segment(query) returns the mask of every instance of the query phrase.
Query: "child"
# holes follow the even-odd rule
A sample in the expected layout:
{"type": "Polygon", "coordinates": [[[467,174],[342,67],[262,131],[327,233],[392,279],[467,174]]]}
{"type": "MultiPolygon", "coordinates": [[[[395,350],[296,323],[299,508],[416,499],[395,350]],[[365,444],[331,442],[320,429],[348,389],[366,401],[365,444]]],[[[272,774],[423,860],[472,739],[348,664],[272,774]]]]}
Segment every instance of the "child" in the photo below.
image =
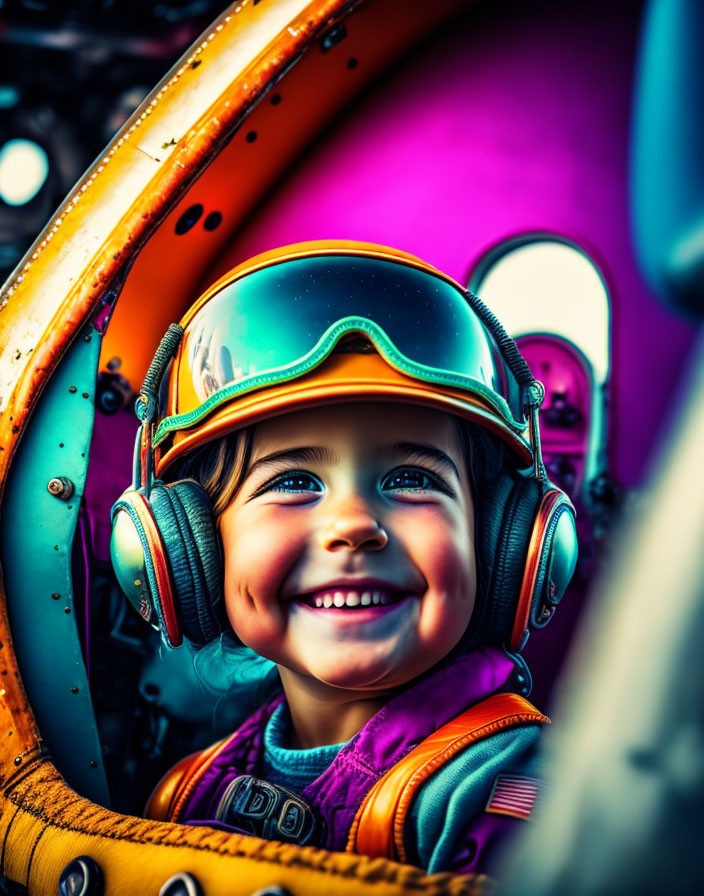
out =
{"type": "Polygon", "coordinates": [[[576,558],[573,510],[567,498],[544,479],[537,422],[541,391],[515,346],[482,303],[440,272],[406,253],[370,244],[329,242],[294,245],[253,259],[221,278],[187,313],[180,328],[170,328],[148,373],[138,404],[141,426],[135,486],[115,504],[112,553],[119,580],[144,617],[157,622],[166,645],[212,643],[224,626],[256,653],[277,664],[280,691],[224,741],[179,763],[159,784],[147,807],[150,817],[221,827],[272,839],[395,858],[433,871],[483,871],[499,836],[531,812],[538,785],[529,772],[538,733],[546,719],[515,691],[528,692],[527,670],[518,655],[530,629],[546,624],[570,579],[576,558]],[[175,353],[157,426],[159,383],[175,353]]]}

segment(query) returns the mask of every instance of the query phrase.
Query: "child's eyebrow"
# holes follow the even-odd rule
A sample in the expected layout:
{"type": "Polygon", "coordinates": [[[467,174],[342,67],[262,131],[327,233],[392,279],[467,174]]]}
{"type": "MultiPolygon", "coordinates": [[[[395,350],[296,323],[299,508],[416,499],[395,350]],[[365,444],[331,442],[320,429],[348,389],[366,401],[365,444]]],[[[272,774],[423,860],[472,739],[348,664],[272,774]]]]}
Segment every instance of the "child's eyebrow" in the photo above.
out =
{"type": "Polygon", "coordinates": [[[399,442],[384,448],[381,452],[384,456],[396,456],[401,455],[409,459],[415,459],[436,462],[453,472],[460,482],[461,478],[457,466],[449,456],[440,449],[427,445],[409,442],[399,442]]]}
{"type": "Polygon", "coordinates": [[[335,463],[339,462],[339,455],[327,447],[315,446],[303,446],[275,452],[260,458],[253,462],[247,472],[248,477],[258,468],[278,462],[302,462],[335,463]]]}

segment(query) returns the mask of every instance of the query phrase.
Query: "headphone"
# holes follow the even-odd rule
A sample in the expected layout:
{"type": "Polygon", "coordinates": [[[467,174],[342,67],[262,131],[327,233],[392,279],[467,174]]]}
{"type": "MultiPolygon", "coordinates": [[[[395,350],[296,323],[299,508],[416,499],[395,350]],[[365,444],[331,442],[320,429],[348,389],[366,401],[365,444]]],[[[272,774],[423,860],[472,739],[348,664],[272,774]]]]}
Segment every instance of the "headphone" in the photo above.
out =
{"type": "MultiPolygon", "coordinates": [[[[159,630],[166,647],[179,647],[184,636],[195,645],[204,646],[226,628],[222,591],[223,563],[221,542],[215,527],[210,502],[202,486],[190,479],[167,484],[154,479],[152,437],[158,410],[159,385],[184,333],[181,327],[173,323],[163,338],[148,371],[135,407],[141,425],[136,439],[133,484],[112,507],[111,559],[120,585],[141,616],[159,630]]],[[[577,540],[574,508],[568,496],[548,480],[542,461],[538,416],[544,393],[513,341],[487,307],[470,292],[466,298],[497,343],[501,355],[523,390],[533,456],[531,472],[503,471],[486,487],[479,529],[479,553],[488,569],[483,615],[475,632],[479,642],[499,645],[513,655],[523,648],[531,631],[547,626],[574,573],[577,559],[577,540]]]]}

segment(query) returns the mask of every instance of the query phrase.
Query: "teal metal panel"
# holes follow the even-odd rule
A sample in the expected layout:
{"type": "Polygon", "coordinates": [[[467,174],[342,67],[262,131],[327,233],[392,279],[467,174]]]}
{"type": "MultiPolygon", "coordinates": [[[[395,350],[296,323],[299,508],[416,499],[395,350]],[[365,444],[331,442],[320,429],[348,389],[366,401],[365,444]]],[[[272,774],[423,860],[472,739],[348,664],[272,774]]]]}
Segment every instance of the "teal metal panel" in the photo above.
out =
{"type": "Polygon", "coordinates": [[[85,483],[94,417],[96,374],[101,341],[98,332],[89,329],[79,334],[47,385],[22,440],[10,471],[0,524],[0,545],[6,588],[8,613],[14,646],[25,687],[43,738],[60,772],[76,791],[96,802],[108,807],[109,797],[100,746],[78,634],[75,614],[83,602],[74,600],[71,566],[72,545],[85,483]],[[48,492],[47,484],[54,477],[68,477],[75,489],[69,500],[63,500],[48,492]]]}

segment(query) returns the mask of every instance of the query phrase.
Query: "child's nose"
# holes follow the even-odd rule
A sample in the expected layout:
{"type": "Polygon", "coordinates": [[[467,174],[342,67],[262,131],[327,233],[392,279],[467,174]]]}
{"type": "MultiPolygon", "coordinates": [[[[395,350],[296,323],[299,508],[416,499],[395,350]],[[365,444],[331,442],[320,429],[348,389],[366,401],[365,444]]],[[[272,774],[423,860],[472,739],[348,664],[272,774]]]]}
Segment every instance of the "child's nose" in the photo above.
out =
{"type": "Polygon", "coordinates": [[[322,530],[322,542],[325,549],[332,551],[346,548],[350,550],[382,550],[388,542],[388,535],[379,521],[367,511],[359,507],[350,507],[341,510],[329,524],[322,530]]]}

